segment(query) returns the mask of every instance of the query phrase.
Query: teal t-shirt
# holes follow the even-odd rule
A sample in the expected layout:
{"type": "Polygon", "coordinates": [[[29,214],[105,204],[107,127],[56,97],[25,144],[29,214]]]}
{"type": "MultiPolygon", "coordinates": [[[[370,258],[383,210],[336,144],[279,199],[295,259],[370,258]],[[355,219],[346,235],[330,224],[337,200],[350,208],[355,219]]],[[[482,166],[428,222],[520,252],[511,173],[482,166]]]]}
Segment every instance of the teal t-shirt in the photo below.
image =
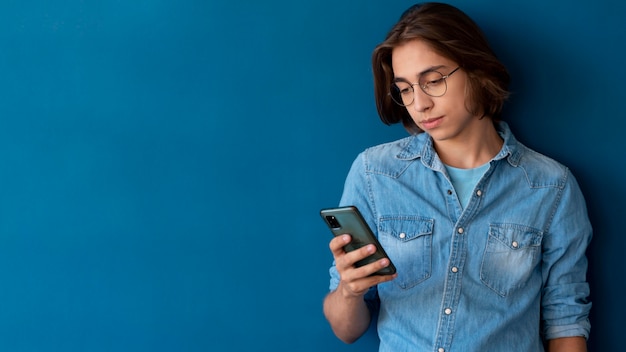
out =
{"type": "Polygon", "coordinates": [[[477,183],[488,169],[489,167],[489,162],[476,168],[468,169],[460,169],[445,165],[447,171],[453,186],[464,209],[467,205],[477,183]]]}

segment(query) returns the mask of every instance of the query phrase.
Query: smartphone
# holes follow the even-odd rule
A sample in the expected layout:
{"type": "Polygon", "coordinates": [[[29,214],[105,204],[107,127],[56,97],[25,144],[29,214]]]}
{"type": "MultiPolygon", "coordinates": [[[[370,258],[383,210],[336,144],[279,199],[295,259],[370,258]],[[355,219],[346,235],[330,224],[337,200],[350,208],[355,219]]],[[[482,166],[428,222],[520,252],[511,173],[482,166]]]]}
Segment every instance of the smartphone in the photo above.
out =
{"type": "MultiPolygon", "coordinates": [[[[383,258],[389,258],[359,211],[355,206],[347,206],[343,207],[323,209],[319,212],[334,236],[338,236],[344,234],[350,234],[353,240],[343,248],[347,252],[355,250],[369,244],[374,244],[376,247],[376,252],[369,256],[355,263],[355,267],[359,267],[371,263],[383,258]]],[[[378,271],[373,275],[390,275],[395,273],[396,269],[390,259],[389,266],[378,271]]]]}

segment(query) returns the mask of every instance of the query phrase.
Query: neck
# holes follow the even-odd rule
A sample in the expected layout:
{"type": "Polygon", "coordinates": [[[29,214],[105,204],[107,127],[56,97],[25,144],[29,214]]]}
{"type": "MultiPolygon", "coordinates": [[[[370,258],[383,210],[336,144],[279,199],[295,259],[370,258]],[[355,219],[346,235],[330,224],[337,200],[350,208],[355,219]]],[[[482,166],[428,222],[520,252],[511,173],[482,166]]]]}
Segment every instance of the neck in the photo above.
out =
{"type": "Polygon", "coordinates": [[[498,133],[491,119],[485,117],[481,122],[467,132],[450,139],[434,141],[434,145],[439,157],[444,164],[457,168],[465,169],[476,168],[490,161],[501,149],[503,144],[503,140],[498,133]]]}

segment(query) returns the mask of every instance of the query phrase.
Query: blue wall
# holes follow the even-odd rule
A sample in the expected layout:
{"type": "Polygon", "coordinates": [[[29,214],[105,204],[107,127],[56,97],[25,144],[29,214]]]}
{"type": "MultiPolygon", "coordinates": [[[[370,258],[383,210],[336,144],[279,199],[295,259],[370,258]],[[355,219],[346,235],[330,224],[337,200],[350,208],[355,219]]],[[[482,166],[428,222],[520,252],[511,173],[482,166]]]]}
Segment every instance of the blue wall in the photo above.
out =
{"type": "MultiPolygon", "coordinates": [[[[322,316],[321,302],[328,285],[327,269],[332,258],[326,247],[330,236],[317,214],[319,208],[337,204],[350,162],[364,147],[405,136],[400,126],[387,127],[379,123],[372,100],[370,53],[410,1],[239,1],[26,1],[4,0],[0,6],[0,298],[0,350],[13,351],[376,351],[372,333],[350,347],[335,339],[322,316]]],[[[497,52],[512,72],[514,94],[506,116],[522,142],[572,167],[586,195],[596,234],[589,252],[593,302],[591,351],[621,347],[622,317],[626,314],[621,266],[626,169],[623,104],[626,97],[624,1],[511,1],[482,0],[469,2],[453,1],[482,25],[497,52]]]]}

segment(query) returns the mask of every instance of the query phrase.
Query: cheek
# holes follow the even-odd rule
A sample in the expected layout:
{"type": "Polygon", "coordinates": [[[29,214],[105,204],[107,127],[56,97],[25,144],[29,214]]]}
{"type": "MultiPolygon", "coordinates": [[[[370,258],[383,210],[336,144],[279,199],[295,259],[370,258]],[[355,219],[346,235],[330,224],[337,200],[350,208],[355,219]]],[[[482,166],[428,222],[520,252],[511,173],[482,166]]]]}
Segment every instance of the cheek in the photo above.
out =
{"type": "Polygon", "coordinates": [[[413,108],[412,109],[413,105],[410,106],[405,108],[413,121],[417,124],[417,123],[420,119],[420,116],[423,116],[413,108]]]}

